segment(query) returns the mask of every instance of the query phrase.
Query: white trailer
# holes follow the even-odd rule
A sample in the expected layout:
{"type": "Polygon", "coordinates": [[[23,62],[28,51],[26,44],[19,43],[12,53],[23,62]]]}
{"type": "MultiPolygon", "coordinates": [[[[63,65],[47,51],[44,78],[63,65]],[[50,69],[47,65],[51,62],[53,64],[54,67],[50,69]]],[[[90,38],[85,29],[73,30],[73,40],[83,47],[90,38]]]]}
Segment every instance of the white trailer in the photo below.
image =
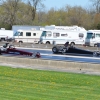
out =
{"type": "Polygon", "coordinates": [[[13,39],[13,31],[11,30],[2,30],[1,28],[0,33],[0,41],[5,41],[9,39],[13,39]]]}
{"type": "Polygon", "coordinates": [[[47,44],[53,44],[55,42],[57,44],[63,44],[68,41],[71,45],[79,44],[83,45],[85,42],[86,35],[87,31],[85,30],[80,31],[76,31],[68,30],[70,31],[66,30],[59,30],[55,29],[53,30],[45,30],[43,31],[41,36],[40,39],[40,43],[47,44]]]}
{"type": "Polygon", "coordinates": [[[96,46],[98,42],[99,44],[100,42],[100,30],[88,30],[87,33],[85,41],[85,45],[88,46],[96,46]]]}
{"type": "Polygon", "coordinates": [[[15,34],[14,33],[14,38],[16,42],[17,42],[24,43],[22,42],[31,43],[39,43],[40,37],[42,33],[42,31],[40,30],[17,30],[15,34]]]}

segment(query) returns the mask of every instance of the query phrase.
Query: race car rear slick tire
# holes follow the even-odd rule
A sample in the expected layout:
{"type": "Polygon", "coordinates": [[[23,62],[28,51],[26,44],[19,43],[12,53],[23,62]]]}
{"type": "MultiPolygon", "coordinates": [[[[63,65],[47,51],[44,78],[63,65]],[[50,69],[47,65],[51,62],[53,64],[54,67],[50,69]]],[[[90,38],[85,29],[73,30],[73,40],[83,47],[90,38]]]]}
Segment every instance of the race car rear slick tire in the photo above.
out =
{"type": "Polygon", "coordinates": [[[9,45],[9,49],[10,48],[14,49],[16,47],[13,45],[9,45]]]}
{"type": "Polygon", "coordinates": [[[56,54],[58,53],[58,48],[57,47],[53,47],[52,50],[53,53],[56,54]]]}

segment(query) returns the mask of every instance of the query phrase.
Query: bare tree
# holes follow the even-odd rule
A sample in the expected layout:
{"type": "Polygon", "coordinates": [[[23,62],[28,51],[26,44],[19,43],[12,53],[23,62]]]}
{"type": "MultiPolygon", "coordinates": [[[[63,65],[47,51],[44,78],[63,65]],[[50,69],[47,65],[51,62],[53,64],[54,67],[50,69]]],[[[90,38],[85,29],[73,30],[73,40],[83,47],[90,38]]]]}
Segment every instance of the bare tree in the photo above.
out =
{"type": "Polygon", "coordinates": [[[28,0],[28,2],[29,8],[28,6],[30,13],[30,14],[32,18],[33,21],[35,18],[36,10],[40,9],[38,8],[41,7],[41,10],[44,6],[42,3],[43,0],[28,0]]]}
{"type": "Polygon", "coordinates": [[[9,24],[11,26],[15,24],[16,16],[16,14],[19,8],[18,9],[18,5],[21,0],[1,0],[2,4],[3,10],[4,15],[2,16],[5,23],[9,24]]]}
{"type": "Polygon", "coordinates": [[[100,13],[100,0],[90,0],[93,4],[94,8],[95,6],[96,12],[96,13],[100,13]]]}

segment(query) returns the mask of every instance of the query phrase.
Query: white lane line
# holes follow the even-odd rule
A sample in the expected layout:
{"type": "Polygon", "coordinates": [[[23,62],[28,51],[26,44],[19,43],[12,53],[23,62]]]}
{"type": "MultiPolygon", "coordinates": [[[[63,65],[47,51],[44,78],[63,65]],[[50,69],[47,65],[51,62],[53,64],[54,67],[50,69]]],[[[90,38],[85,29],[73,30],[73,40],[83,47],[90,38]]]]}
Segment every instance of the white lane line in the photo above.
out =
{"type": "Polygon", "coordinates": [[[41,55],[50,56],[55,56],[66,57],[70,57],[77,58],[81,58],[94,59],[100,59],[100,57],[88,57],[80,56],[76,56],[70,55],[72,56],[68,55],[62,55],[50,54],[45,54],[41,53],[41,55]]]}

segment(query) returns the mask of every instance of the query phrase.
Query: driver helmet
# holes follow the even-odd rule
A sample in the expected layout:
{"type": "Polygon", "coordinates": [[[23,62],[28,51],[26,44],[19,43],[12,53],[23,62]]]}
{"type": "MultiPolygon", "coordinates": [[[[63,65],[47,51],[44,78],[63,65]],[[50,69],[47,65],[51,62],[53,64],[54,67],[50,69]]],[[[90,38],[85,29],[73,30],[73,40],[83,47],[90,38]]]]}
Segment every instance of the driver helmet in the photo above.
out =
{"type": "Polygon", "coordinates": [[[69,44],[69,43],[68,40],[64,45],[66,48],[69,44]]]}

